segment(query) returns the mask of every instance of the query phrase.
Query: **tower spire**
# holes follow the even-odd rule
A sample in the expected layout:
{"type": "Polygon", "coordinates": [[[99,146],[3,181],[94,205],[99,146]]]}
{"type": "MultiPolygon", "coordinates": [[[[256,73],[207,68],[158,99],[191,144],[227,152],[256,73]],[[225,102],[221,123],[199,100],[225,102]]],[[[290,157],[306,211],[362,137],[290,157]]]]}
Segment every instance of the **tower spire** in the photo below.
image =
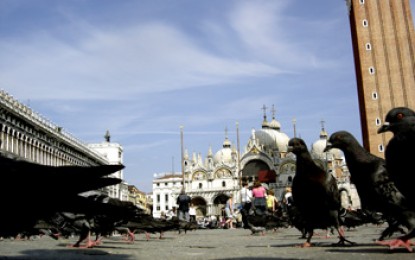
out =
{"type": "Polygon", "coordinates": [[[322,138],[327,139],[328,137],[328,135],[326,131],[325,130],[325,121],[323,119],[319,122],[321,123],[321,127],[320,138],[322,138]]]}
{"type": "Polygon", "coordinates": [[[266,107],[265,103],[261,109],[263,110],[263,118],[265,122],[267,120],[266,111],[268,107],[266,107]]]}
{"type": "Polygon", "coordinates": [[[322,130],[324,131],[324,127],[325,121],[323,119],[320,121],[322,130]]]}
{"type": "Polygon", "coordinates": [[[275,119],[276,111],[274,104],[273,103],[271,111],[272,113],[272,119],[275,119]]]}
{"type": "Polygon", "coordinates": [[[231,143],[228,138],[228,129],[229,128],[225,127],[225,140],[223,144],[223,146],[224,148],[229,147],[231,147],[231,143]]]}
{"type": "Polygon", "coordinates": [[[264,114],[263,113],[263,117],[262,128],[267,128],[269,127],[269,123],[268,123],[266,114],[267,106],[266,108],[265,103],[262,108],[260,109],[262,109],[264,114]]]}

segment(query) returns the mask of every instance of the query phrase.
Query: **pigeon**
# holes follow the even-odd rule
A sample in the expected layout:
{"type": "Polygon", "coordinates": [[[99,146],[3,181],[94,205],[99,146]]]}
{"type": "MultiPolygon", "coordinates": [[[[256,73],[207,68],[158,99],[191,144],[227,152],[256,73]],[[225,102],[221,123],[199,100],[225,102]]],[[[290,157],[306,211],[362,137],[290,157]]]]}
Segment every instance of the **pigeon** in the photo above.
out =
{"type": "Polygon", "coordinates": [[[341,221],[341,225],[347,227],[348,229],[353,228],[367,224],[371,224],[380,225],[384,223],[385,221],[382,214],[378,212],[372,212],[368,210],[358,209],[347,209],[349,210],[344,210],[344,211],[340,216],[341,221]]]}
{"type": "Polygon", "coordinates": [[[253,235],[260,234],[264,236],[265,234],[266,228],[264,227],[259,226],[259,227],[252,226],[250,229],[251,231],[251,235],[253,235]]]}
{"type": "Polygon", "coordinates": [[[39,193],[50,193],[50,189],[54,188],[59,185],[59,189],[60,193],[79,193],[87,191],[94,190],[107,186],[119,183],[115,178],[107,178],[107,176],[124,168],[124,165],[110,165],[88,166],[51,166],[38,164],[23,160],[8,158],[0,155],[0,164],[4,173],[2,177],[2,181],[5,191],[0,192],[5,193],[11,190],[17,189],[10,183],[17,184],[22,188],[27,188],[30,190],[35,190],[39,193]]]}
{"type": "Polygon", "coordinates": [[[92,226],[91,223],[92,220],[88,218],[85,214],[80,213],[66,212],[55,213],[61,218],[64,218],[61,221],[61,225],[58,229],[59,233],[62,234],[78,235],[80,237],[75,244],[67,246],[69,247],[84,248],[91,248],[96,244],[90,239],[92,226]],[[84,246],[80,246],[83,241],[86,241],[84,246]]]}
{"type": "MultiPolygon", "coordinates": [[[[59,230],[62,233],[68,233],[68,232],[77,234],[79,237],[78,241],[69,247],[76,247],[91,248],[101,243],[103,237],[111,235],[115,230],[120,229],[132,219],[141,214],[142,214],[143,210],[138,208],[131,201],[122,201],[97,192],[90,192],[76,197],[77,201],[73,204],[79,206],[72,209],[72,212],[58,212],[50,222],[51,224],[55,224],[55,228],[59,230]],[[92,231],[96,236],[95,241],[92,241],[91,236],[92,231]],[[85,240],[85,245],[80,244],[85,240]]],[[[129,236],[129,241],[134,242],[134,234],[125,228],[129,236]]]]}
{"type": "MultiPolygon", "coordinates": [[[[179,223],[179,227],[178,230],[180,235],[184,230],[185,235],[186,233],[187,235],[187,231],[191,231],[195,230],[199,228],[198,223],[195,221],[188,221],[190,222],[179,220],[177,219],[179,223]]],[[[173,218],[172,220],[174,220],[173,218]]]]}
{"type": "Polygon", "coordinates": [[[341,208],[340,195],[335,178],[315,163],[310,154],[304,141],[300,138],[291,138],[288,144],[288,151],[296,154],[296,171],[293,179],[292,188],[293,199],[298,210],[304,220],[305,230],[307,234],[307,240],[301,247],[310,247],[314,229],[328,229],[332,227],[336,228],[339,235],[339,244],[343,245],[347,242],[353,245],[353,243],[345,238],[344,233],[340,226],[340,222],[339,213],[341,208]]]}
{"type": "MultiPolygon", "coordinates": [[[[388,222],[389,226],[382,234],[379,240],[383,240],[384,236],[389,236],[395,231],[399,230],[399,226],[403,225],[410,229],[414,228],[415,222],[415,214],[411,208],[410,203],[396,186],[391,178],[387,168],[385,160],[370,153],[360,144],[352,134],[346,131],[339,131],[334,133],[329,137],[325,151],[335,148],[342,150],[345,156],[346,163],[350,172],[351,178],[351,182],[355,184],[361,203],[363,209],[374,212],[381,212],[388,222]]],[[[410,251],[410,244],[406,243],[406,248],[410,251]]]]}
{"type": "MultiPolygon", "coordinates": [[[[96,238],[94,244],[100,244],[103,236],[108,236],[112,234],[116,229],[116,228],[120,228],[127,224],[130,221],[134,220],[137,216],[141,215],[143,211],[136,206],[130,201],[122,201],[118,199],[114,198],[107,197],[105,201],[98,205],[91,213],[94,225],[93,226],[92,231],[96,234],[96,238]]],[[[127,231],[131,242],[134,242],[135,238],[133,233],[127,231]]]]}
{"type": "Polygon", "coordinates": [[[127,227],[135,233],[137,232],[144,231],[147,241],[148,241],[150,237],[149,233],[154,233],[152,234],[158,233],[160,234],[159,239],[163,239],[163,233],[170,230],[180,230],[181,226],[179,219],[176,216],[169,220],[163,219],[158,219],[148,214],[144,214],[137,218],[132,221],[128,222],[125,226],[127,227]]]}
{"type": "Polygon", "coordinates": [[[2,208],[2,214],[0,214],[0,236],[7,237],[13,237],[20,233],[33,228],[40,220],[49,218],[57,212],[62,212],[66,211],[73,212],[80,206],[76,203],[81,199],[78,194],[86,191],[93,190],[120,183],[121,179],[107,177],[111,174],[125,167],[121,165],[78,166],[48,166],[5,157],[0,154],[0,164],[2,171],[0,193],[2,208]]]}
{"type": "Polygon", "coordinates": [[[279,216],[271,214],[266,214],[262,215],[249,215],[247,216],[248,228],[251,230],[252,234],[262,233],[263,236],[266,230],[270,230],[280,228],[288,228],[289,226],[289,220],[287,216],[279,216]]]}
{"type": "Polygon", "coordinates": [[[384,133],[389,131],[393,133],[393,136],[388,143],[385,150],[385,154],[386,166],[390,175],[397,187],[402,193],[403,195],[413,202],[415,202],[415,192],[413,185],[415,182],[415,174],[413,168],[407,163],[411,163],[414,158],[415,140],[415,112],[409,108],[403,107],[397,107],[389,111],[386,116],[384,124],[378,129],[378,133],[384,133]]]}
{"type": "Polygon", "coordinates": [[[393,136],[388,143],[386,147],[385,154],[386,166],[391,177],[399,190],[408,201],[408,202],[403,211],[405,215],[404,224],[408,229],[408,233],[405,235],[393,241],[389,241],[388,245],[392,247],[403,246],[407,248],[410,252],[410,245],[415,245],[415,244],[409,240],[415,237],[415,192],[413,185],[415,182],[415,174],[411,163],[414,158],[415,138],[415,113],[412,109],[405,107],[397,107],[390,110],[386,115],[384,124],[378,129],[378,133],[392,132],[393,136]],[[406,208],[409,204],[411,215],[406,208]]]}
{"type": "Polygon", "coordinates": [[[291,195],[291,202],[289,207],[287,207],[287,213],[289,220],[290,225],[296,228],[301,234],[301,239],[305,239],[307,238],[307,234],[305,228],[305,222],[304,218],[301,214],[297,207],[296,207],[291,195]]]}

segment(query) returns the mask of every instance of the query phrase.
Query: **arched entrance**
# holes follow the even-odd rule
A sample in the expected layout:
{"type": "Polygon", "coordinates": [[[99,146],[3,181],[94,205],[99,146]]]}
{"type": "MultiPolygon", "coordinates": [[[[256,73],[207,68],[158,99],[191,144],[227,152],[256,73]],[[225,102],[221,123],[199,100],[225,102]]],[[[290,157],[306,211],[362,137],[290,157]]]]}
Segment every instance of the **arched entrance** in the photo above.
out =
{"type": "Polygon", "coordinates": [[[263,182],[275,182],[275,172],[270,169],[268,165],[268,164],[261,160],[256,159],[248,162],[244,167],[242,171],[242,178],[246,179],[247,181],[251,183],[255,180],[259,180],[263,177],[263,182]]]}
{"type": "Polygon", "coordinates": [[[220,194],[218,194],[213,201],[214,206],[212,210],[212,215],[219,216],[223,216],[223,211],[227,201],[229,197],[229,195],[222,193],[220,194]]]}
{"type": "Polygon", "coordinates": [[[202,217],[206,216],[207,210],[207,205],[206,201],[203,197],[197,196],[198,197],[193,197],[191,200],[191,202],[196,209],[196,218],[201,217],[202,217]]]}

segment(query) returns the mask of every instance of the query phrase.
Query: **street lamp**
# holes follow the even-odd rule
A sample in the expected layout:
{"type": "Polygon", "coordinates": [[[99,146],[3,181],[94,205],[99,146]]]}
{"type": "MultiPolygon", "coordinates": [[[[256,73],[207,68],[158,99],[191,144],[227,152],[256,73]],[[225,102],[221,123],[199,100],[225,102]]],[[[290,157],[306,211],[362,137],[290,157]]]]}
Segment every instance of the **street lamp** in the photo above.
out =
{"type": "Polygon", "coordinates": [[[184,153],[183,136],[183,126],[180,126],[180,133],[181,149],[181,162],[182,178],[183,185],[182,187],[184,191],[185,189],[185,177],[184,160],[184,153]]]}

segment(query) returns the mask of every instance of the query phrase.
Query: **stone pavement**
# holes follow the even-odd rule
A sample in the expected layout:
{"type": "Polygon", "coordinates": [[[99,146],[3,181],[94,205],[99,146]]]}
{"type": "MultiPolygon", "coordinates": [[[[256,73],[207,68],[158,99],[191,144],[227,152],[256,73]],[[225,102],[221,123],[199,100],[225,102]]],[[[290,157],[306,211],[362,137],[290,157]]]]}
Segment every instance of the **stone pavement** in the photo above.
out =
{"type": "Polygon", "coordinates": [[[371,225],[366,227],[360,227],[346,232],[346,237],[358,244],[353,246],[340,247],[334,245],[338,240],[335,235],[329,238],[325,238],[325,231],[319,230],[312,240],[314,247],[310,248],[301,248],[295,247],[305,241],[299,238],[300,233],[295,228],[280,229],[275,232],[269,231],[264,235],[251,235],[250,230],[239,229],[225,230],[221,229],[209,230],[201,229],[180,234],[176,231],[166,232],[163,239],[158,239],[158,235],[152,235],[150,240],[146,241],[144,234],[136,234],[136,243],[126,243],[120,235],[105,239],[103,244],[91,249],[68,248],[67,245],[75,243],[76,239],[61,239],[56,241],[48,237],[39,238],[33,241],[16,241],[6,239],[0,242],[0,259],[60,259],[64,260],[105,259],[123,260],[142,259],[337,259],[363,259],[367,260],[398,259],[415,259],[415,253],[408,253],[404,248],[391,251],[386,247],[374,244],[373,240],[377,238],[383,228],[371,225]]]}

